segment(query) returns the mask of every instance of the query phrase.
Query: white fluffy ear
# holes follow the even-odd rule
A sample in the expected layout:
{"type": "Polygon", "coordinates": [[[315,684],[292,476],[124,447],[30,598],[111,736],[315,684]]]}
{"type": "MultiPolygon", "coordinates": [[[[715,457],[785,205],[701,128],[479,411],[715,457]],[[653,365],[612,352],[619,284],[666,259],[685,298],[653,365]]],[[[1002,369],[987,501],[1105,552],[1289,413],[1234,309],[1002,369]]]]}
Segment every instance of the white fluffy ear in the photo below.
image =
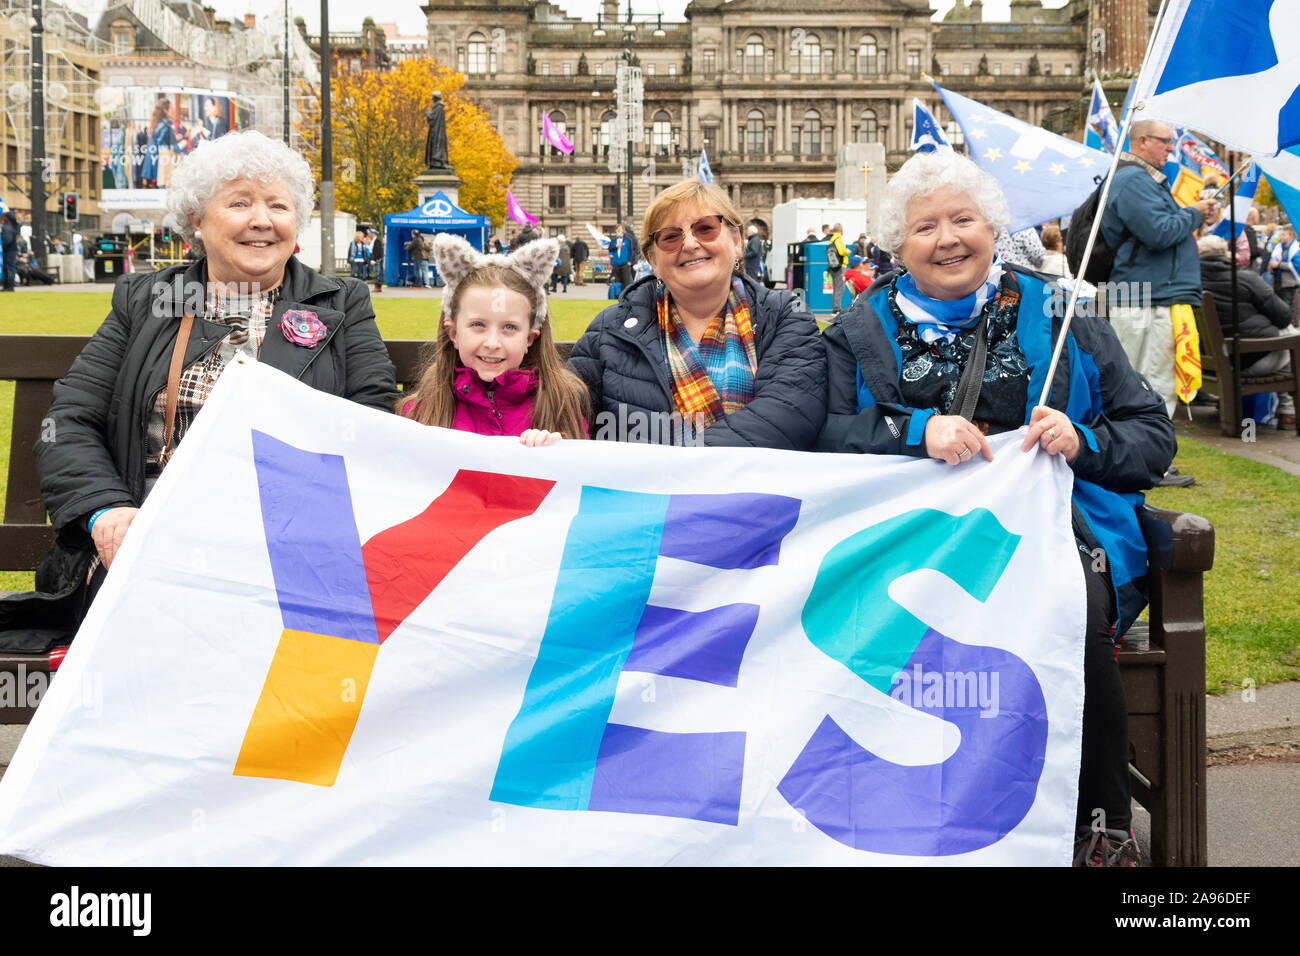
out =
{"type": "Polygon", "coordinates": [[[467,275],[482,264],[484,260],[464,238],[450,233],[438,233],[433,240],[433,251],[438,275],[447,287],[457,285],[467,275]]]}
{"type": "Polygon", "coordinates": [[[551,276],[558,254],[558,243],[556,239],[550,238],[529,242],[507,256],[507,262],[535,285],[544,286],[551,276]]]}

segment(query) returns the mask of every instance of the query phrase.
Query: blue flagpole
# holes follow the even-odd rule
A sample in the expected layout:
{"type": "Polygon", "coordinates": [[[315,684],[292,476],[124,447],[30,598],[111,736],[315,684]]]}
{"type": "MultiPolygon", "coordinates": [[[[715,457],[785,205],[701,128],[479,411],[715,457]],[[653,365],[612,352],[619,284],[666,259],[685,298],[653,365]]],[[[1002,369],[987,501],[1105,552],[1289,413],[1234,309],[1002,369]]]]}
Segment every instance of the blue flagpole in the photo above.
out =
{"type": "MultiPolygon", "coordinates": [[[[1111,164],[1104,182],[1098,204],[1099,214],[1094,217],[1062,322],[1061,330],[1044,380],[1044,384],[1037,405],[1045,406],[1077,303],[1088,264],[1106,207],[1110,189],[1123,149],[1118,149],[1112,154],[1111,164]]],[[[1148,66],[1152,50],[1153,42],[1166,11],[1168,0],[1161,0],[1161,4],[1150,35],[1139,74],[1139,79],[1148,66]]],[[[1126,110],[1121,122],[1119,142],[1125,145],[1135,111],[1143,108],[1143,102],[1137,102],[1126,110]]]]}

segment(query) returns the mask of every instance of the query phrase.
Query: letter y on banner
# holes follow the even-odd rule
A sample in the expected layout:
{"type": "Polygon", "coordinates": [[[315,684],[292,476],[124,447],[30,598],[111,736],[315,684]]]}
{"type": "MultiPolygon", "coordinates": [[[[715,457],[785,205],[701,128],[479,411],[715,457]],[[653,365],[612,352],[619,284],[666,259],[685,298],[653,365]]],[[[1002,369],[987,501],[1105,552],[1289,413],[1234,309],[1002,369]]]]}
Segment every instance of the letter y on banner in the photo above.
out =
{"type": "Polygon", "coordinates": [[[308,452],[254,430],[252,436],[265,534],[284,628],[260,696],[249,723],[234,771],[236,775],[286,779],[326,786],[333,784],[355,727],[380,645],[427,598],[454,566],[494,528],[535,512],[555,482],[486,472],[458,471],[448,488],[419,515],[360,543],[343,457],[308,452]]]}

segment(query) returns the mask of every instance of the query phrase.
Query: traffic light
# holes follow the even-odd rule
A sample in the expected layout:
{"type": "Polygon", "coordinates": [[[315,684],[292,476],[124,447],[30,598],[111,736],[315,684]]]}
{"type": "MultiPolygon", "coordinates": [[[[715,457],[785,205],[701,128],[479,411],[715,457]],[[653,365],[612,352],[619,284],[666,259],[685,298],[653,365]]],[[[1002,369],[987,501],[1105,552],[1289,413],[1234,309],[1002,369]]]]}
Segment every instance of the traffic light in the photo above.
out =
{"type": "Polygon", "coordinates": [[[67,192],[63,198],[63,214],[66,221],[75,223],[79,217],[78,202],[79,198],[77,192],[67,192]]]}

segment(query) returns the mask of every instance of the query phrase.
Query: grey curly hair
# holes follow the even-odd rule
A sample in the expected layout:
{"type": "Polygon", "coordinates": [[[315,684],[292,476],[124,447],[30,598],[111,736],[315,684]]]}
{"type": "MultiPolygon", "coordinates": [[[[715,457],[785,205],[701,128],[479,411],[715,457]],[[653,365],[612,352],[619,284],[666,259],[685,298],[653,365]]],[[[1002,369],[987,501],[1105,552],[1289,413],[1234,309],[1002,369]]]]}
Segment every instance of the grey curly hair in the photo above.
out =
{"type": "Polygon", "coordinates": [[[266,183],[283,179],[291,193],[296,233],[301,234],[309,220],[315,199],[315,187],[309,165],[302,157],[280,141],[274,140],[255,130],[231,132],[213,141],[203,143],[184,159],[173,172],[167,188],[167,206],[174,225],[186,241],[201,250],[201,240],[196,240],[190,214],[201,219],[212,196],[227,183],[242,179],[256,179],[266,183]]]}
{"type": "Polygon", "coordinates": [[[909,159],[887,183],[880,209],[879,244],[890,252],[899,252],[906,235],[907,209],[913,200],[947,187],[966,193],[975,204],[995,235],[1007,225],[1009,218],[1008,204],[996,180],[970,160],[948,149],[939,149],[931,152],[919,153],[909,159]]]}

